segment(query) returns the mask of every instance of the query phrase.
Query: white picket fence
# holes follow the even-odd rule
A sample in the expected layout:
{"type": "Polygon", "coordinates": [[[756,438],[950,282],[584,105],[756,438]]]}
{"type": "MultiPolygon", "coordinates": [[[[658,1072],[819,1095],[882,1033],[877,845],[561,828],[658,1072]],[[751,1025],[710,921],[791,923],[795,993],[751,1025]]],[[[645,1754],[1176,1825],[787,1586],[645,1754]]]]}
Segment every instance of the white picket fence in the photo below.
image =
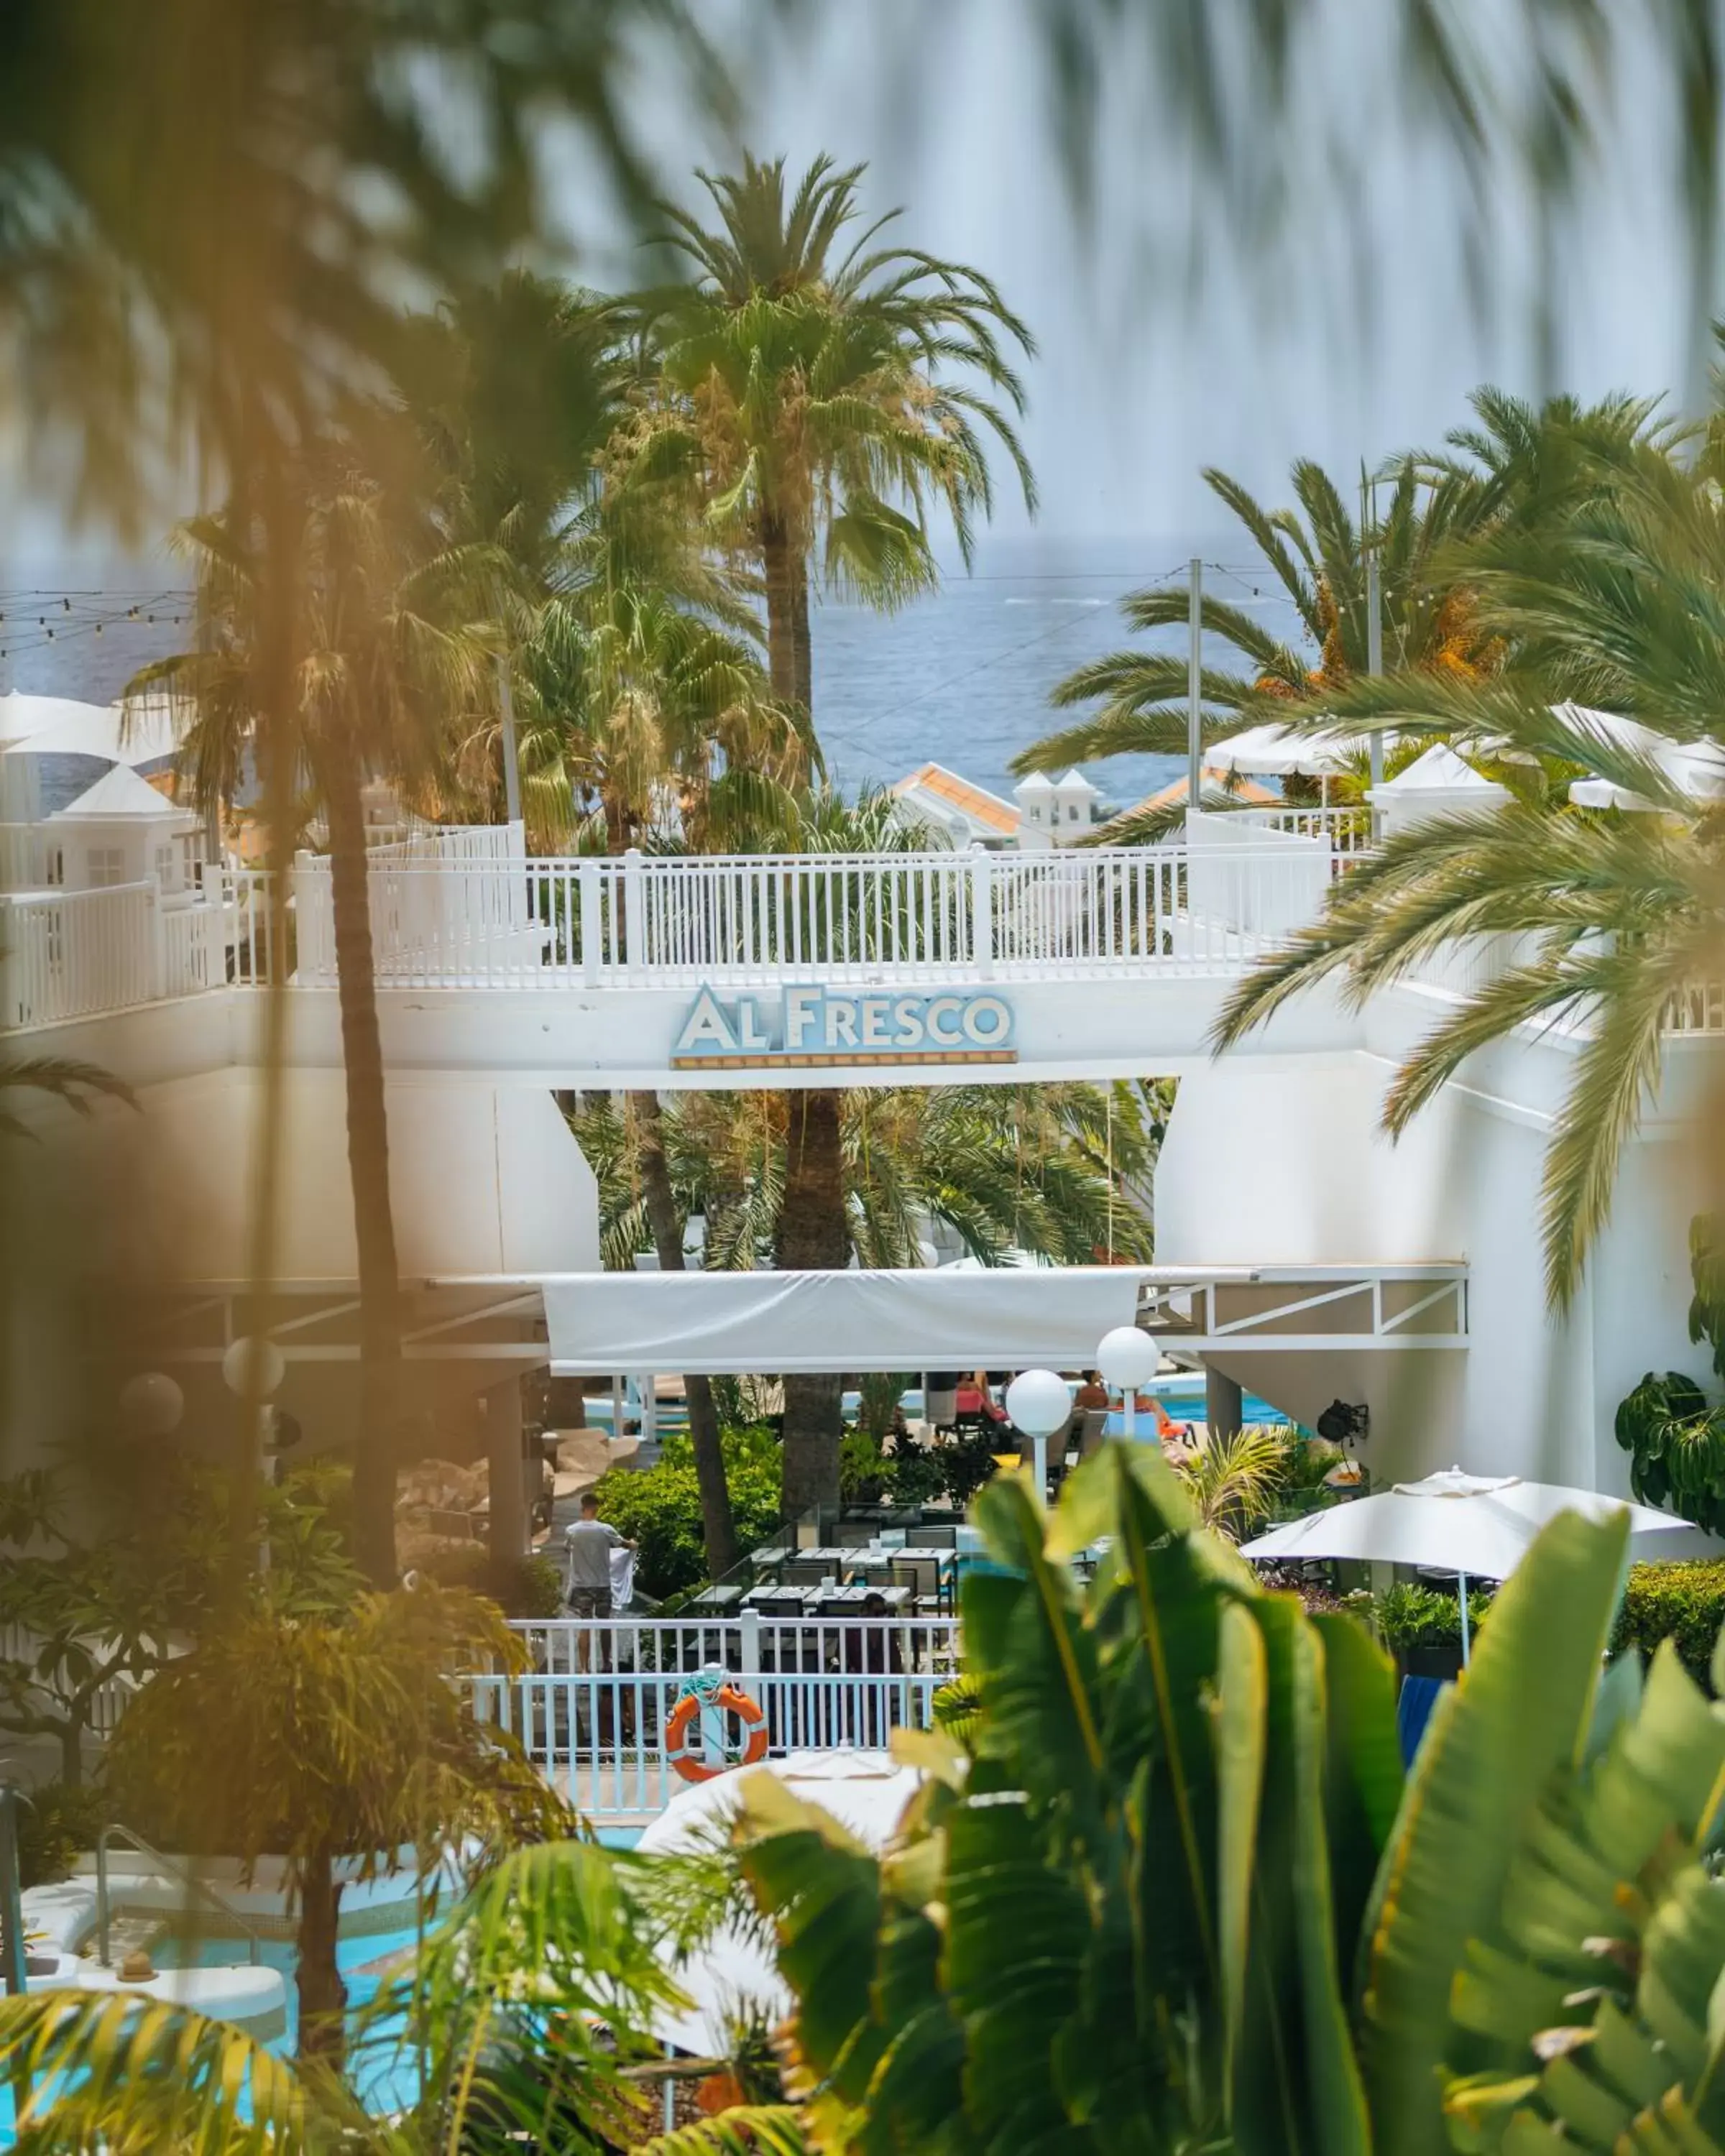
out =
{"type": "MultiPolygon", "coordinates": [[[[763,1712],[769,1759],[799,1751],[886,1748],[893,1729],[931,1727],[932,1696],[957,1670],[957,1625],[955,1618],[792,1620],[745,1615],[737,1619],[526,1622],[511,1625],[526,1645],[529,1666],[521,1674],[481,1673],[470,1678],[476,1713],[517,1738],[531,1759],[589,1818],[636,1820],[655,1816],[684,1784],[666,1753],[665,1727],[691,1676],[717,1667],[763,1712]]],[[[742,1735],[734,1719],[703,1712],[698,1718],[708,1757],[720,1764],[742,1735]]]]}

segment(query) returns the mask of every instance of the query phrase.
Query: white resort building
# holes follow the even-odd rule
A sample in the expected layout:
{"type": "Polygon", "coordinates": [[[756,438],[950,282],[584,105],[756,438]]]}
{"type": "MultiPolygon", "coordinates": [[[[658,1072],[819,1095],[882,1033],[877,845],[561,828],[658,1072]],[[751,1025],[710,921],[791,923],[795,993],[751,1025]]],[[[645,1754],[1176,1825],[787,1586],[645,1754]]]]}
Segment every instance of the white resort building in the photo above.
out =
{"type": "MultiPolygon", "coordinates": [[[[491,1460],[492,1534],[519,1549],[525,1530],[518,1374],[601,1371],[908,1368],[1087,1363],[1103,1331],[1132,1319],[1206,1376],[1214,1419],[1227,1421],[1244,1387],[1306,1425],[1342,1403],[1374,1479],[1407,1480],[1447,1466],[1625,1492],[1612,1413],[1646,1368],[1691,1367],[1684,1149],[1704,1052],[1725,1029],[1717,995],[1674,1015],[1664,1090],[1629,1147],[1611,1220],[1568,1314],[1547,1309],[1538,1238],[1546,1135],[1586,1036],[1580,1026],[1524,1031],[1476,1057],[1398,1146],[1378,1127],[1386,1087],[1408,1046],[1504,958],[1486,942],[1354,1008],[1332,991],[1310,994],[1220,1060],[1209,1048],[1219,1009],[1246,968],[1316,912],[1359,843],[1359,812],[1265,805],[1194,815],[1170,844],[1126,850],[1032,843],[1030,801],[1059,803],[1086,829],[1096,793],[1077,774],[1009,807],[929,764],[896,789],[922,814],[938,805],[950,845],[903,856],[530,858],[520,827],[420,831],[372,850],[369,881],[412,1407],[431,1426],[466,1417],[491,1460]],[[602,1275],[594,1178],[552,1098],[556,1091],[1104,1080],[1156,1075],[1180,1081],[1155,1182],[1155,1265],[1051,1273],[809,1276],[798,1304],[774,1276],[602,1275]]],[[[319,1444],[352,1435],[357,1272],[342,1128],[340,1038],[327,861],[302,854],[281,911],[261,870],[198,860],[195,823],[121,765],[59,816],[5,829],[0,1009],[8,1055],[74,1058],[123,1079],[137,1109],[104,1101],[86,1124],[45,1103],[56,1139],[18,1169],[79,1219],[55,1261],[102,1254],[147,1287],[190,1425],[220,1412],[223,1358],[241,1323],[268,989],[284,986],[287,1159],[277,1288],[260,1325],[281,1350],[280,1402],[319,1444]]],[[[1481,799],[1490,783],[1447,749],[1434,749],[1378,793],[1384,829],[1481,799]]],[[[49,1387],[8,1431],[13,1466],[60,1435],[49,1387]]],[[[59,1290],[44,1265],[44,1317],[59,1290]]]]}

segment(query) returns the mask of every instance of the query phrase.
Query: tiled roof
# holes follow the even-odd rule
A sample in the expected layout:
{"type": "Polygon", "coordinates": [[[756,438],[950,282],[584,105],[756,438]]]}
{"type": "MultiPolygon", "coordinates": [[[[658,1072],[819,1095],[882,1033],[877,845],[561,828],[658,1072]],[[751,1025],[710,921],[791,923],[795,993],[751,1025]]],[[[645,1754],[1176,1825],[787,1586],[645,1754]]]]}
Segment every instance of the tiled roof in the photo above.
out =
{"type": "Polygon", "coordinates": [[[1017,831],[1021,819],[1017,809],[994,796],[932,762],[917,769],[894,784],[891,790],[896,798],[920,789],[956,808],[975,821],[1008,836],[1017,831]]]}

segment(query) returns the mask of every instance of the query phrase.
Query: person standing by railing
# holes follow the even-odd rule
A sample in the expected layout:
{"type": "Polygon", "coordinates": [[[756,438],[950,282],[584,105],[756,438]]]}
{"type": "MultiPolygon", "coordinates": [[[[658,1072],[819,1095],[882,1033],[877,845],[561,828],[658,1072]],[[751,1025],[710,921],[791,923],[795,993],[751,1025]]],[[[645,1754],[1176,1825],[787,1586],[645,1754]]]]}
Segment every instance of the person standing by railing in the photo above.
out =
{"type": "MultiPolygon", "coordinates": [[[[614,1613],[610,1559],[614,1548],[632,1549],[635,1547],[613,1526],[599,1519],[598,1495],[588,1490],[579,1500],[579,1517],[565,1530],[566,1555],[565,1600],[572,1616],[593,1624],[609,1620],[614,1613]]],[[[590,1629],[577,1636],[578,1665],[584,1672],[591,1665],[594,1632],[590,1629]]],[[[607,1663],[602,1649],[601,1667],[607,1663]]]]}

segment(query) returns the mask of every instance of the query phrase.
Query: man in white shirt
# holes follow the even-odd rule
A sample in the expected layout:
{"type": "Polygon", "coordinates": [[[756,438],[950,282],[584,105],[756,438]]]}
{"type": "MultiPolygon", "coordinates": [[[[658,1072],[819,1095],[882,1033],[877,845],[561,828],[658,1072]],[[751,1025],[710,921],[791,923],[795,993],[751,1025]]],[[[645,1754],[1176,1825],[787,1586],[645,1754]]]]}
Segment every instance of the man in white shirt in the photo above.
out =
{"type": "Polygon", "coordinates": [[[579,1499],[579,1517],[567,1528],[566,1600],[572,1614],[578,1618],[609,1619],[613,1614],[610,1554],[614,1548],[634,1548],[613,1526],[598,1518],[598,1497],[590,1491],[579,1499]]]}

